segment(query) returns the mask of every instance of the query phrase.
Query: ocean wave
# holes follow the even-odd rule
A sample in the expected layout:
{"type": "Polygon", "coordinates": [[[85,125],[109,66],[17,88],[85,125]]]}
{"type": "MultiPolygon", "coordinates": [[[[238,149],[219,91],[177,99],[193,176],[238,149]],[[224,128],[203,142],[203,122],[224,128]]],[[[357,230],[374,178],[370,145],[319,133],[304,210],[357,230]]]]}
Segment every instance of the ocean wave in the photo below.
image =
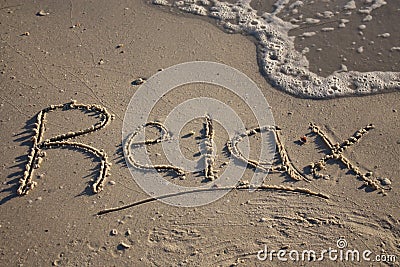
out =
{"type": "MultiPolygon", "coordinates": [[[[240,33],[253,36],[256,40],[258,63],[262,73],[268,82],[274,87],[288,93],[299,97],[320,99],[347,96],[365,95],[395,91],[400,89],[400,72],[384,71],[372,71],[368,72],[350,71],[344,66],[341,70],[324,77],[310,70],[308,58],[301,52],[295,50],[295,37],[289,35],[289,31],[293,30],[299,27],[295,19],[286,21],[277,15],[284,10],[293,14],[297,14],[299,8],[304,5],[303,1],[277,0],[272,6],[272,10],[263,13],[253,8],[250,0],[242,0],[234,4],[229,2],[201,0],[183,0],[171,2],[164,0],[153,0],[153,4],[172,7],[182,11],[202,16],[206,16],[216,19],[225,31],[232,33],[240,33]]],[[[372,20],[371,12],[387,4],[381,0],[372,0],[358,9],[358,13],[365,15],[364,22],[372,20]]],[[[357,8],[355,1],[348,1],[341,7],[341,11],[349,14],[357,8]]],[[[331,18],[335,13],[331,11],[325,11],[317,14],[322,19],[331,18]]],[[[320,19],[312,18],[306,18],[302,23],[311,24],[319,23],[320,19]]],[[[301,37],[305,38],[315,36],[317,32],[303,32],[301,37]]],[[[343,28],[350,21],[342,18],[339,22],[338,28],[343,28]]],[[[330,32],[335,28],[323,28],[320,32],[330,32]]],[[[366,25],[360,25],[360,30],[365,29],[366,25]]],[[[381,37],[390,36],[389,32],[381,37]]],[[[364,50],[360,47],[358,52],[360,53],[364,50]]],[[[397,53],[395,48],[392,52],[397,53]]]]}

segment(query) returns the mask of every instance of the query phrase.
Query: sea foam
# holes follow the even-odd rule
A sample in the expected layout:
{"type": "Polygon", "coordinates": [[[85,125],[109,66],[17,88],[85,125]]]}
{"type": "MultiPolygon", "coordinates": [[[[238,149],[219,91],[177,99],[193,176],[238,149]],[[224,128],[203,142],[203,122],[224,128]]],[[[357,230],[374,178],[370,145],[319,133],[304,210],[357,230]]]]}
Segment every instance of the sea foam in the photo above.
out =
{"type": "MultiPolygon", "coordinates": [[[[296,1],[290,4],[290,0],[278,0],[274,3],[272,12],[261,13],[251,7],[249,0],[241,0],[234,4],[215,0],[182,0],[178,1],[154,0],[153,4],[170,6],[180,10],[202,16],[206,16],[216,19],[221,26],[229,33],[240,33],[254,36],[256,40],[258,61],[263,74],[268,82],[276,88],[299,97],[310,98],[330,98],[344,96],[364,95],[394,91],[400,89],[400,72],[378,71],[365,72],[353,71],[345,71],[335,72],[325,78],[309,70],[309,62],[305,55],[295,49],[295,37],[289,35],[289,31],[300,27],[277,16],[284,8],[293,9],[303,6],[303,1],[296,1]]],[[[372,20],[371,11],[385,5],[386,1],[378,0],[367,1],[369,6],[361,8],[357,12],[367,14],[368,20],[372,20]]],[[[357,9],[354,1],[350,1],[343,6],[343,10],[348,12],[357,9]]],[[[318,32],[305,32],[299,37],[314,37],[318,32]]],[[[318,20],[306,19],[305,23],[312,23],[318,20]]],[[[344,18],[338,26],[340,28],[345,26],[344,18]]],[[[333,15],[332,11],[326,11],[320,14],[333,15]]]]}

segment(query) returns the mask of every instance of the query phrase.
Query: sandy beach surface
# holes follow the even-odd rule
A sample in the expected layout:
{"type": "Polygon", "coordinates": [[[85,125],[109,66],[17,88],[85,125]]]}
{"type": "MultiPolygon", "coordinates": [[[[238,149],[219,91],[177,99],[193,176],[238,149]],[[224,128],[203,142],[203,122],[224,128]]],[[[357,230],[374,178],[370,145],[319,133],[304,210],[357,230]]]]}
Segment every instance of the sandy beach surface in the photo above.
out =
{"type": "MultiPolygon", "coordinates": [[[[287,266],[398,266],[400,254],[400,176],[400,91],[369,95],[317,100],[299,98],[272,87],[260,73],[253,37],[225,32],[210,19],[137,0],[129,1],[0,1],[0,86],[1,183],[0,188],[0,266],[287,266]],[[295,181],[285,174],[274,173],[266,175],[266,184],[306,189],[327,195],[328,199],[296,192],[265,190],[253,192],[234,190],[218,200],[200,207],[175,207],[155,200],[127,209],[98,216],[99,211],[136,202],[150,197],[137,185],[126,165],[121,146],[121,132],[125,112],[132,97],[139,87],[132,82],[139,78],[147,78],[173,65],[192,61],[208,61],[226,64],[244,73],[260,88],[271,108],[275,122],[281,129],[281,137],[291,161],[311,182],[295,181]],[[80,103],[101,105],[114,115],[114,119],[103,129],[72,139],[105,151],[112,165],[102,191],[94,195],[90,186],[98,176],[100,160],[91,154],[67,147],[48,149],[39,168],[34,170],[33,178],[38,184],[26,195],[18,196],[19,179],[23,178],[33,140],[36,114],[50,105],[69,103],[72,99],[80,103]],[[314,122],[335,143],[344,141],[364,126],[371,124],[376,126],[343,153],[363,174],[371,170],[373,179],[386,193],[371,189],[342,163],[331,159],[323,172],[324,178],[315,179],[307,166],[331,152],[321,138],[310,132],[309,122],[314,122]],[[370,251],[370,262],[324,258],[323,262],[312,259],[295,261],[288,258],[289,251],[314,250],[318,259],[323,249],[370,251]],[[260,260],[257,254],[264,249],[286,251],[287,263],[278,259],[276,253],[273,259],[260,260]],[[340,248],[338,241],[345,241],[347,245],[340,248]],[[308,139],[304,144],[299,140],[303,135],[308,139]],[[377,262],[379,256],[387,262],[377,262]]],[[[360,36],[357,29],[360,23],[353,19],[341,33],[322,32],[315,38],[295,38],[296,50],[301,51],[307,47],[310,70],[324,76],[341,69],[344,63],[349,70],[400,72],[400,51],[391,48],[399,47],[400,33],[398,29],[400,6],[396,1],[387,1],[388,5],[373,11],[375,23],[360,36]],[[390,37],[376,37],[388,31],[390,37]],[[356,52],[363,45],[363,53],[356,52]]],[[[151,118],[162,122],[173,108],[183,101],[200,96],[214,98],[227,103],[239,114],[248,129],[257,126],[254,118],[238,99],[217,86],[196,84],[185,86],[167,94],[152,112],[151,118]]],[[[77,110],[62,110],[48,113],[44,138],[81,130],[98,122],[100,117],[77,110]]],[[[181,148],[187,157],[199,160],[197,141],[204,134],[202,121],[198,118],[183,128],[181,148]]],[[[223,162],[227,136],[221,125],[216,125],[217,169],[223,162]]],[[[169,177],[171,183],[199,183],[204,177],[192,175],[183,181],[169,177]]],[[[255,2],[255,8],[269,7],[274,1],[255,2]]],[[[305,27],[291,31],[294,37],[312,29],[305,27]]],[[[249,180],[254,170],[247,168],[242,180],[249,180]]],[[[160,147],[149,149],[152,155],[163,152],[160,147]]],[[[164,158],[154,158],[165,165],[164,158]]],[[[303,11],[313,13],[307,5],[303,11]]],[[[336,1],[320,1],[328,5],[336,1]]]]}

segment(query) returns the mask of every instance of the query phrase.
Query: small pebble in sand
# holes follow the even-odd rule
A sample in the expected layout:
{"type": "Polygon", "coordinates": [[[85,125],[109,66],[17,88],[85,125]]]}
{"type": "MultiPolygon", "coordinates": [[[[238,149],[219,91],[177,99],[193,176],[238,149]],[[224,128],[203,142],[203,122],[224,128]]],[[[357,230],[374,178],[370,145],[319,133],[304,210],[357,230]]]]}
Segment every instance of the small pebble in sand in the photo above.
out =
{"type": "Polygon", "coordinates": [[[118,49],[124,47],[124,44],[119,44],[115,47],[118,49]]]}
{"type": "Polygon", "coordinates": [[[35,14],[38,16],[45,16],[50,14],[50,13],[43,11],[45,10],[41,10],[35,14]]]}
{"type": "Polygon", "coordinates": [[[30,34],[30,32],[26,31],[28,32],[25,32],[21,35],[25,36],[29,36],[30,34]]]}
{"type": "Polygon", "coordinates": [[[116,182],[112,180],[110,181],[109,182],[110,185],[115,185],[116,183],[116,182]]]}
{"type": "Polygon", "coordinates": [[[264,222],[268,221],[268,219],[264,217],[262,217],[261,219],[260,217],[260,222],[264,222]]]}
{"type": "Polygon", "coordinates": [[[130,84],[135,85],[139,85],[143,84],[146,80],[145,78],[139,78],[135,80],[130,84]]]}
{"type": "Polygon", "coordinates": [[[345,10],[351,10],[356,9],[356,4],[354,0],[351,0],[347,2],[344,7],[345,10]]]}
{"type": "Polygon", "coordinates": [[[359,53],[363,53],[364,51],[364,49],[362,45],[361,47],[357,48],[357,52],[359,53]]]}
{"type": "Polygon", "coordinates": [[[322,28],[321,31],[323,32],[327,32],[334,31],[334,28],[332,27],[325,27],[327,28],[322,28]]]}
{"type": "Polygon", "coordinates": [[[121,242],[119,246],[123,248],[124,249],[129,249],[131,246],[130,245],[125,243],[126,242],[121,242]]]}
{"type": "Polygon", "coordinates": [[[315,24],[320,22],[320,20],[319,19],[311,18],[306,18],[305,21],[307,24],[315,24]]]}
{"type": "Polygon", "coordinates": [[[358,28],[359,30],[363,30],[366,29],[366,25],[362,24],[363,25],[359,25],[358,28]]]}
{"type": "Polygon", "coordinates": [[[371,21],[372,20],[372,16],[370,15],[366,15],[363,19],[362,21],[365,22],[371,21]]]}
{"type": "Polygon", "coordinates": [[[390,37],[390,33],[382,33],[384,34],[379,34],[378,37],[386,38],[390,37]]]}
{"type": "Polygon", "coordinates": [[[340,28],[345,28],[346,27],[346,23],[350,22],[349,21],[348,19],[340,19],[340,22],[338,26],[340,28]]]}
{"type": "Polygon", "coordinates": [[[391,180],[387,178],[383,178],[381,181],[381,184],[384,185],[391,185],[392,184],[391,180]]]}
{"type": "Polygon", "coordinates": [[[111,236],[116,236],[118,233],[117,229],[112,229],[110,233],[111,236]]]}
{"type": "Polygon", "coordinates": [[[303,37],[311,37],[317,34],[315,33],[317,32],[305,32],[300,36],[303,37]]]}
{"type": "Polygon", "coordinates": [[[82,24],[79,23],[78,23],[74,24],[74,25],[69,28],[72,28],[78,27],[82,24]]]}
{"type": "Polygon", "coordinates": [[[309,53],[310,49],[307,47],[306,47],[302,50],[302,54],[304,54],[309,53]]]}
{"type": "Polygon", "coordinates": [[[322,178],[326,180],[330,180],[331,176],[327,174],[328,175],[322,175],[322,178]]]}
{"type": "Polygon", "coordinates": [[[243,180],[239,182],[239,185],[242,186],[246,186],[250,184],[251,183],[247,180],[243,180]]]}

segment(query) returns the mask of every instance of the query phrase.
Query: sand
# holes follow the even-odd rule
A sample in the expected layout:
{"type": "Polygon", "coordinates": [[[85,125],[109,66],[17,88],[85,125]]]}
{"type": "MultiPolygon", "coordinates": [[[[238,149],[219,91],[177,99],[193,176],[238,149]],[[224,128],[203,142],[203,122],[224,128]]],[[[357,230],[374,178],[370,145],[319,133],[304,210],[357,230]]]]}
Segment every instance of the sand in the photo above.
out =
{"type": "MultiPolygon", "coordinates": [[[[119,3],[69,1],[32,3],[3,1],[0,11],[1,33],[0,95],[1,168],[0,202],[1,260],[2,266],[223,266],[277,266],[286,264],[277,259],[260,261],[256,254],[264,248],[294,250],[312,249],[316,251],[337,247],[337,239],[346,239],[349,249],[370,250],[375,255],[400,255],[399,168],[400,143],[399,132],[400,93],[396,92],[359,97],[349,97],[319,101],[294,97],[271,87],[260,73],[256,58],[256,48],[251,38],[238,34],[226,34],[208,20],[189,15],[178,15],[140,1],[123,1],[119,3]],[[304,194],[276,191],[232,191],[219,200],[205,206],[188,208],[176,207],[154,201],[117,212],[96,216],[99,211],[136,202],[149,197],[135,182],[126,166],[121,146],[121,132],[125,110],[138,87],[130,83],[139,77],[148,78],[160,70],[179,63],[199,60],[219,62],[236,68],[252,79],[262,91],[271,107],[276,124],[282,129],[282,138],[292,162],[309,177],[307,165],[320,159],[329,152],[318,137],[308,134],[306,144],[299,145],[299,138],[310,133],[309,122],[315,122],[335,143],[345,140],[357,130],[372,123],[375,127],[345,152],[345,156],[363,171],[373,171],[375,177],[389,178],[392,185],[387,185],[386,196],[371,190],[342,164],[332,161],[324,172],[329,178],[294,182],[286,175],[268,174],[267,184],[307,188],[330,196],[328,200],[304,194]],[[22,176],[32,144],[33,125],[37,112],[51,105],[69,103],[73,98],[80,103],[102,105],[115,115],[115,119],[105,128],[75,140],[105,151],[113,165],[103,191],[94,195],[90,187],[98,171],[99,160],[91,155],[70,149],[49,149],[39,169],[33,174],[37,185],[28,195],[17,196],[18,181],[22,176]],[[48,12],[44,17],[35,15],[41,10],[48,12]]],[[[153,118],[160,120],[181,100],[203,95],[230,101],[243,116],[248,128],[254,127],[254,119],[241,105],[239,101],[219,88],[191,85],[166,97],[154,111],[153,118]]],[[[75,110],[49,114],[45,138],[85,128],[97,122],[96,118],[75,110]]],[[[384,54],[384,61],[375,64],[378,54],[365,52],[359,55],[353,48],[343,52],[350,68],[365,71],[399,71],[398,52],[384,54]]],[[[340,67],[340,57],[335,51],[337,44],[321,39],[317,45],[327,49],[310,52],[311,69],[327,74],[340,67]]],[[[183,130],[187,133],[194,129],[196,134],[182,141],[189,158],[197,151],[195,138],[201,136],[202,124],[196,121],[183,130]]],[[[326,259],[323,263],[302,261],[292,265],[321,266],[365,266],[365,262],[358,263],[326,259]]],[[[227,136],[222,133],[215,136],[220,154],[218,160],[223,161],[222,148],[227,136]]],[[[377,24],[380,34],[397,23],[377,24]]],[[[191,176],[181,183],[199,182],[202,177],[191,176]]],[[[399,33],[387,30],[392,33],[390,46],[399,46],[394,36],[399,33]]],[[[310,38],[297,43],[300,51],[310,38]]],[[[242,179],[247,180],[253,172],[249,168],[242,179]]],[[[398,261],[387,264],[398,266],[398,261]]]]}

